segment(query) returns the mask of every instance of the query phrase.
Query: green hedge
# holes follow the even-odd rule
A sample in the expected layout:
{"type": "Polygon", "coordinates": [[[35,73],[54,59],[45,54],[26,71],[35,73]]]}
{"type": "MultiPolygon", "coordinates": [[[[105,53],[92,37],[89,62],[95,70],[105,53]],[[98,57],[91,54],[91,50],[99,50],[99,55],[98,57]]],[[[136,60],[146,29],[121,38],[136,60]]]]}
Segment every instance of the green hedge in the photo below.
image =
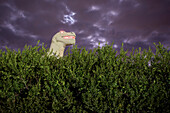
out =
{"type": "Polygon", "coordinates": [[[58,59],[55,56],[47,57],[47,51],[50,49],[45,49],[44,44],[40,47],[38,44],[34,47],[28,46],[26,45],[23,51],[18,50],[18,53],[14,50],[12,51],[6,48],[7,52],[0,50],[0,112],[4,113],[9,112],[27,112],[29,113],[38,112],[75,113],[115,113],[120,112],[127,113],[147,113],[145,112],[153,113],[158,112],[156,113],[170,112],[169,92],[170,78],[170,52],[159,43],[159,45],[155,44],[156,50],[156,54],[153,53],[151,49],[142,51],[140,49],[131,52],[131,55],[127,56],[127,51],[123,51],[123,44],[119,56],[116,56],[117,51],[113,50],[111,46],[106,45],[100,49],[99,47],[91,51],[86,51],[84,47],[81,52],[79,50],[76,45],[72,50],[72,55],[68,49],[68,55],[58,59]],[[155,58],[151,62],[151,66],[148,66],[148,62],[152,59],[150,58],[155,58]]]}

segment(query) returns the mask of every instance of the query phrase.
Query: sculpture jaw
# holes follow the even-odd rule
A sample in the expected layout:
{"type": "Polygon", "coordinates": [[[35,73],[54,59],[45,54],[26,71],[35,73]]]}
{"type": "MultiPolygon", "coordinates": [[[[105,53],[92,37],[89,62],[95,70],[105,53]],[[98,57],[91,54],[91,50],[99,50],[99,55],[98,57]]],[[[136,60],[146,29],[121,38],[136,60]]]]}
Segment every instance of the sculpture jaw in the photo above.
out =
{"type": "Polygon", "coordinates": [[[68,39],[64,42],[66,46],[69,45],[75,45],[75,39],[68,39]]]}

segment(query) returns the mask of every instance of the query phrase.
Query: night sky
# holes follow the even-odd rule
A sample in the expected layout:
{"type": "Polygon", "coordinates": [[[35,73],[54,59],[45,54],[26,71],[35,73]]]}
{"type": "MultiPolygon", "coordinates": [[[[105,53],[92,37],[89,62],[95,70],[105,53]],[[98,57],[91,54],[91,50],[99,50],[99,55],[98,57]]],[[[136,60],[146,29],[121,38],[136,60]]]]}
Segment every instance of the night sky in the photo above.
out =
{"type": "MultiPolygon", "coordinates": [[[[25,44],[35,46],[40,39],[40,46],[43,42],[49,49],[51,40],[54,34],[62,30],[69,32],[75,32],[77,36],[76,39],[76,44],[78,48],[84,47],[88,50],[92,49],[97,48],[99,41],[101,48],[107,42],[108,46],[114,41],[113,49],[114,48],[119,51],[122,43],[124,43],[124,49],[129,51],[133,48],[137,49],[142,46],[142,50],[147,48],[148,50],[149,46],[154,50],[153,41],[157,44],[160,42],[164,45],[164,47],[170,46],[170,0],[0,0],[0,49],[5,50],[5,46],[13,50],[22,49],[24,48],[25,44]]],[[[72,46],[68,46],[65,51],[69,48],[68,47],[72,48],[72,46]]]]}

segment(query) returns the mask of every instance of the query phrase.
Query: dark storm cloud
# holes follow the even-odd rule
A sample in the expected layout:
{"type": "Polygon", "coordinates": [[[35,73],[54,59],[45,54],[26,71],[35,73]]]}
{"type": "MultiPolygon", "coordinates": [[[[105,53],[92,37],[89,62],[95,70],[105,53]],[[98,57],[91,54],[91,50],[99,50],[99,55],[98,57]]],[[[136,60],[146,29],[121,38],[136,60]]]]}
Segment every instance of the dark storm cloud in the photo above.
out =
{"type": "Polygon", "coordinates": [[[76,3],[70,2],[68,3],[70,8],[78,14],[74,17],[78,20],[81,20],[76,23],[75,22],[75,26],[80,26],[76,28],[80,29],[80,30],[84,32],[80,34],[85,36],[83,37],[81,37],[82,42],[84,42],[81,44],[85,45],[84,39],[89,44],[91,44],[91,46],[87,46],[91,48],[97,47],[99,41],[100,42],[102,47],[106,42],[109,35],[111,38],[111,34],[113,37],[114,31],[114,27],[109,25],[113,22],[113,20],[118,14],[118,12],[114,11],[114,8],[110,7],[111,8],[107,8],[110,6],[109,2],[107,2],[103,4],[103,2],[102,0],[98,0],[96,1],[76,1],[76,3]]]}
{"type": "Polygon", "coordinates": [[[49,0],[48,1],[46,0],[26,1],[27,2],[20,0],[16,0],[15,4],[16,4],[19,9],[23,10],[28,12],[30,16],[29,17],[31,22],[27,25],[27,29],[31,31],[36,34],[38,34],[43,37],[49,36],[49,33],[51,33],[55,31],[57,26],[58,28],[62,25],[58,18],[60,18],[60,14],[61,16],[63,12],[64,12],[62,4],[60,1],[57,2],[49,0]],[[27,4],[28,5],[23,5],[23,4],[27,4]]]}
{"type": "Polygon", "coordinates": [[[32,43],[36,37],[37,39],[37,36],[33,34],[32,34],[28,31],[22,27],[23,20],[26,20],[26,17],[23,11],[17,9],[17,7],[12,3],[2,2],[0,5],[0,9],[3,9],[0,12],[1,17],[0,28],[0,44],[2,49],[6,48],[4,47],[6,46],[10,48],[11,49],[15,49],[20,48],[24,46],[26,42],[29,44],[34,44],[29,42],[32,40],[32,43]]]}
{"type": "MultiPolygon", "coordinates": [[[[48,11],[41,9],[42,8],[46,6],[44,5],[49,3],[47,2],[42,3],[42,1],[40,2],[30,2],[25,1],[25,2],[18,0],[17,0],[13,2],[12,1],[8,2],[3,2],[0,6],[1,9],[3,9],[3,12],[0,12],[2,16],[1,20],[2,20],[0,25],[1,33],[1,39],[6,40],[4,41],[9,43],[7,44],[11,46],[14,48],[18,48],[18,47],[22,48],[24,44],[34,45],[38,39],[36,38],[43,38],[46,36],[48,36],[50,31],[47,30],[54,26],[57,22],[55,18],[58,18],[56,17],[51,15],[53,14],[54,16],[54,11],[56,14],[57,12],[55,8],[48,8],[52,10],[48,11]],[[50,13],[50,11],[53,11],[53,13],[50,13]],[[9,34],[13,34],[11,35],[9,37],[9,34]],[[31,41],[33,43],[28,43],[31,41]],[[22,42],[23,43],[18,43],[18,42],[22,42]]],[[[49,7],[53,6],[54,7],[52,3],[49,7]]],[[[56,7],[58,6],[56,5],[55,5],[56,7]]]]}
{"type": "Polygon", "coordinates": [[[91,49],[96,48],[100,41],[100,47],[104,46],[107,41],[110,46],[113,41],[115,42],[113,47],[119,50],[122,42],[125,43],[124,46],[127,49],[131,50],[132,47],[136,48],[141,47],[146,49],[150,46],[153,46],[153,42],[161,42],[167,46],[170,44],[170,10],[169,6],[170,4],[169,0],[159,1],[161,0],[151,0],[147,1],[139,0],[86,0],[76,0],[72,1],[68,0],[37,0],[31,1],[15,0],[7,1],[5,0],[0,2],[0,45],[3,49],[5,44],[13,48],[23,48],[25,44],[35,45],[38,40],[40,40],[49,46],[51,39],[54,34],[60,30],[72,31],[77,34],[76,44],[79,48],[82,47],[86,47],[87,49],[91,49]]]}
{"type": "Polygon", "coordinates": [[[153,32],[150,34],[147,42],[151,45],[153,45],[153,42],[157,44],[159,44],[160,41],[162,45],[163,43],[164,47],[168,47],[169,46],[169,48],[168,50],[170,50],[170,46],[169,43],[170,45],[170,34],[169,33],[165,34],[167,33],[159,33],[155,31],[156,32],[153,32]]]}
{"type": "MultiPolygon", "coordinates": [[[[144,40],[148,40],[147,44],[153,45],[153,42],[156,41],[156,42],[161,41],[162,38],[164,38],[163,34],[168,34],[170,31],[169,27],[170,25],[170,7],[167,6],[170,5],[170,4],[169,0],[159,1],[161,0],[155,0],[147,1],[139,0],[138,3],[131,4],[132,2],[131,3],[127,1],[125,2],[123,2],[120,4],[121,12],[118,17],[118,18],[115,19],[115,23],[113,25],[115,26],[116,30],[121,32],[125,32],[125,31],[129,33],[131,32],[131,36],[129,36],[125,34],[126,38],[123,39],[133,40],[133,44],[134,43],[140,40],[141,42],[144,40]],[[155,31],[157,31],[159,35],[159,38],[153,40],[153,39],[150,34],[155,31]],[[134,39],[136,38],[134,37],[140,37],[138,38],[134,39]]],[[[170,40],[170,39],[167,38],[167,41],[163,43],[166,45],[168,45],[170,44],[168,40],[170,40]]],[[[140,45],[143,47],[146,45],[140,45]]],[[[133,47],[134,45],[132,44],[131,46],[133,47]]],[[[128,42],[131,43],[131,42],[132,41],[128,42]]]]}
{"type": "Polygon", "coordinates": [[[0,43],[1,41],[0,45],[1,43],[1,47],[4,51],[5,50],[5,46],[6,46],[11,49],[13,50],[13,49],[17,50],[19,48],[24,49],[20,47],[23,47],[26,45],[24,44],[32,45],[32,44],[36,45],[32,42],[36,41],[32,38],[31,38],[28,36],[27,35],[23,37],[24,36],[14,36],[17,35],[13,33],[15,32],[10,31],[6,28],[5,28],[1,30],[0,43]]]}
{"type": "Polygon", "coordinates": [[[120,13],[119,17],[115,22],[115,24],[116,26],[121,28],[122,29],[129,29],[146,30],[150,30],[147,32],[151,32],[154,29],[160,29],[170,25],[170,22],[168,21],[170,18],[169,11],[170,13],[170,7],[167,6],[170,5],[170,1],[169,3],[168,0],[161,1],[159,0],[144,1],[140,0],[139,5],[136,7],[132,7],[128,2],[122,3],[121,8],[122,13],[120,13]]]}

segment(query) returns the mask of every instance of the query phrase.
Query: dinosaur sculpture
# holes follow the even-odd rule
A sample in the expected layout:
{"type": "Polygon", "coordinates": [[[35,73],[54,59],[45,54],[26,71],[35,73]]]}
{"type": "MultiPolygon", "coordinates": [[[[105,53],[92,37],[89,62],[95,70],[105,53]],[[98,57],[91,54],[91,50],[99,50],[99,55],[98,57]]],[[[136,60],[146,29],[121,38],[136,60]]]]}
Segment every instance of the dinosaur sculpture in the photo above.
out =
{"type": "Polygon", "coordinates": [[[48,55],[51,56],[55,54],[56,52],[56,57],[58,58],[63,57],[64,51],[66,46],[69,45],[75,45],[75,41],[76,35],[74,32],[69,32],[61,31],[57,33],[53,36],[51,43],[50,48],[48,52],[48,55]],[[50,54],[51,52],[52,50],[52,54],[50,54]]]}

